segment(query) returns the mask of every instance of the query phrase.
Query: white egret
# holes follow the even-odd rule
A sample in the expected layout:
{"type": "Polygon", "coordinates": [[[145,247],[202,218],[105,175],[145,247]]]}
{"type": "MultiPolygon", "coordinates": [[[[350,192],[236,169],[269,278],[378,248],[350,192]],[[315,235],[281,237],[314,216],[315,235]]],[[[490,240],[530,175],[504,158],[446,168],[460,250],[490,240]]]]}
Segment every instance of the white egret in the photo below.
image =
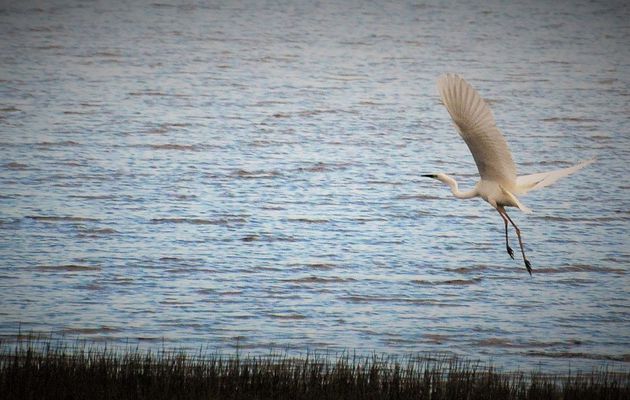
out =
{"type": "Polygon", "coordinates": [[[595,161],[594,159],[584,161],[569,168],[523,176],[517,176],[514,162],[506,141],[497,127],[491,110],[471,85],[457,74],[445,74],[438,79],[437,87],[442,101],[449,113],[457,130],[471,151],[479,172],[480,179],[471,191],[461,192],[456,181],[451,177],[442,173],[423,175],[440,181],[448,185],[456,198],[463,199],[480,197],[497,210],[504,222],[506,247],[508,253],[513,260],[514,253],[508,242],[508,221],[513,226],[518,238],[522,255],[526,268],[531,276],[532,271],[530,262],[526,257],[520,230],[508,215],[504,207],[515,207],[526,213],[532,211],[522,204],[516,196],[545,187],[581,169],[595,161]]]}

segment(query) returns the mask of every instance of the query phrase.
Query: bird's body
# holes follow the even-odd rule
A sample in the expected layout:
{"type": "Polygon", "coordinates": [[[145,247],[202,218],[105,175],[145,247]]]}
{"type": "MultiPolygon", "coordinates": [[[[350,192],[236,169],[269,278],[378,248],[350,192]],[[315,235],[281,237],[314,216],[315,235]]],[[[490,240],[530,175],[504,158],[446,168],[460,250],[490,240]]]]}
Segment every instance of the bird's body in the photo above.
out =
{"type": "Polygon", "coordinates": [[[501,185],[495,182],[487,180],[480,180],[475,187],[479,196],[480,197],[492,205],[514,207],[519,207],[519,203],[515,200],[515,196],[501,185]]]}
{"type": "Polygon", "coordinates": [[[453,178],[443,173],[424,175],[441,181],[449,186],[454,196],[461,199],[480,197],[494,207],[500,214],[505,224],[505,235],[507,252],[514,259],[513,252],[509,245],[507,227],[509,222],[513,225],[517,234],[526,267],[531,276],[531,265],[525,254],[520,230],[506,213],[505,207],[515,207],[528,214],[531,210],[521,203],[517,196],[549,185],[561,178],[570,175],[594,161],[589,160],[568,168],[518,177],[513,159],[507,143],[496,124],[491,110],[471,85],[456,74],[446,74],[438,79],[438,89],[442,101],[452,118],[457,130],[471,151],[481,178],[471,190],[462,192],[453,178]]]}

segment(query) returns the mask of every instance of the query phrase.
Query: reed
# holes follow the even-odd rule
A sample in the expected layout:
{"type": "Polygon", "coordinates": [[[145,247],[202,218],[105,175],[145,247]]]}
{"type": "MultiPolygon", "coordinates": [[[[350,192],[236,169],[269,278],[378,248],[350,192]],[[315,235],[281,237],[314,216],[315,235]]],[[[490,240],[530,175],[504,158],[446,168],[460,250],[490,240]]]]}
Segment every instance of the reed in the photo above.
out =
{"type": "Polygon", "coordinates": [[[630,399],[630,371],[616,372],[602,370],[565,376],[548,375],[537,372],[501,372],[482,364],[441,356],[409,357],[401,360],[390,356],[361,356],[346,354],[330,357],[309,354],[303,357],[275,354],[260,356],[223,355],[200,352],[192,354],[183,351],[126,349],[122,350],[78,341],[68,342],[26,338],[13,342],[0,342],[0,398],[5,399],[310,399],[603,399],[630,399]]]}

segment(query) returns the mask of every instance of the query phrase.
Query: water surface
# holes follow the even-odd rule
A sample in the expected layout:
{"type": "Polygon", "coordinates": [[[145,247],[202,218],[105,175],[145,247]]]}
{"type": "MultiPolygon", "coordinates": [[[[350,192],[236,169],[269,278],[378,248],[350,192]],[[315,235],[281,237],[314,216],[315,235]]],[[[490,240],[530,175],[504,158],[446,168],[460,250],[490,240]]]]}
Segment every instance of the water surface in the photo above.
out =
{"type": "Polygon", "coordinates": [[[386,5],[358,2],[236,2],[167,4],[146,2],[62,2],[2,4],[0,19],[0,335],[12,335],[21,330],[123,342],[129,340],[190,348],[242,349],[265,354],[270,348],[299,353],[309,350],[375,352],[399,355],[438,351],[495,362],[508,367],[562,369],[620,363],[625,369],[630,358],[629,242],[630,80],[630,9],[610,2],[509,3],[403,2],[386,5]],[[520,260],[512,261],[504,251],[502,219],[483,200],[454,200],[446,188],[419,175],[441,171],[455,175],[466,189],[477,180],[473,160],[440,104],[435,87],[437,77],[448,70],[465,76],[490,103],[523,174],[564,167],[595,156],[599,161],[573,177],[522,199],[534,214],[510,213],[521,228],[535,274],[530,278],[520,260]]]}

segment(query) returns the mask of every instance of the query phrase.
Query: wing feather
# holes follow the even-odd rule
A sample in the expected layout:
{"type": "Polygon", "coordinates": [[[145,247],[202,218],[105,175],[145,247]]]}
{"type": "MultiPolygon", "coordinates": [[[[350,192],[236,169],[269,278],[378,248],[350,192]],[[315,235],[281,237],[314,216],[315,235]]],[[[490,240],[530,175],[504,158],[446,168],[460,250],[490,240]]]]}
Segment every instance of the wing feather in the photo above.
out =
{"type": "Polygon", "coordinates": [[[571,167],[548,172],[539,173],[517,177],[516,184],[516,191],[518,194],[522,194],[548,186],[552,184],[560,179],[572,174],[593,163],[596,159],[592,159],[583,161],[571,167]]]}
{"type": "Polygon", "coordinates": [[[455,74],[445,74],[438,79],[438,90],[443,103],[447,109],[460,135],[470,149],[482,179],[494,181],[509,188],[513,187],[516,179],[516,167],[512,158],[507,142],[497,127],[491,110],[475,89],[462,78],[455,74]]]}

